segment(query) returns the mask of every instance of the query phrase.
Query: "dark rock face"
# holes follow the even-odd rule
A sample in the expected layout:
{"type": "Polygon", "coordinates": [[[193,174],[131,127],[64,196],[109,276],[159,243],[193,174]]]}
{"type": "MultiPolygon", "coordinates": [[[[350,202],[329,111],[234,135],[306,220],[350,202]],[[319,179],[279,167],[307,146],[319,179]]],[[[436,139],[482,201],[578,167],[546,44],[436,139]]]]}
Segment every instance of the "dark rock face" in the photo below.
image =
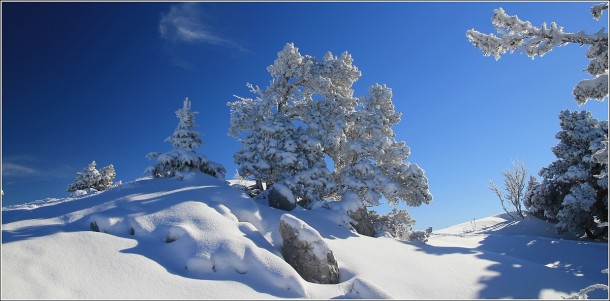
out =
{"type": "Polygon", "coordinates": [[[360,234],[367,236],[374,237],[375,235],[374,226],[366,208],[362,207],[354,211],[348,211],[348,215],[355,221],[352,223],[350,223],[355,230],[360,234]]]}
{"type": "Polygon", "coordinates": [[[332,253],[317,231],[301,221],[306,226],[299,229],[294,224],[281,220],[279,228],[283,243],[282,252],[285,259],[306,281],[323,284],[335,284],[339,282],[339,272],[338,265],[332,253]],[[312,233],[316,233],[318,237],[314,239],[312,233]]]}
{"type": "Polygon", "coordinates": [[[291,191],[285,186],[280,184],[276,184],[269,190],[268,198],[269,206],[275,208],[280,209],[286,211],[290,211],[296,208],[296,203],[295,198],[291,191]]]}

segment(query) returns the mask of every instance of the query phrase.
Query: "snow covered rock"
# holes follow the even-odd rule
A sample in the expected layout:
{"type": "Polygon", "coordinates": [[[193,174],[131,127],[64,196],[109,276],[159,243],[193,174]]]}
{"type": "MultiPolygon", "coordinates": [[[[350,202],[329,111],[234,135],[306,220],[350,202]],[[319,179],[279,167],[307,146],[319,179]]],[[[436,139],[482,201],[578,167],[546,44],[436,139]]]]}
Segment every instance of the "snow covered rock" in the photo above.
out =
{"type": "Polygon", "coordinates": [[[367,236],[374,237],[375,233],[374,225],[371,217],[367,209],[357,193],[346,191],[343,196],[340,202],[333,203],[334,210],[345,212],[350,219],[349,223],[357,233],[367,236]]]}
{"type": "Polygon", "coordinates": [[[339,273],[338,264],[332,252],[319,234],[319,232],[301,220],[290,214],[283,214],[280,219],[279,231],[282,238],[282,253],[285,259],[306,281],[323,284],[335,284],[339,282],[339,273]]]}
{"type": "Polygon", "coordinates": [[[290,211],[296,208],[296,200],[293,194],[290,189],[286,186],[282,184],[277,183],[272,186],[269,192],[268,197],[269,206],[275,208],[280,209],[286,211],[290,211]]]}
{"type": "Polygon", "coordinates": [[[374,237],[375,233],[374,226],[366,208],[367,207],[361,207],[353,211],[348,211],[349,217],[353,220],[350,224],[358,233],[367,236],[374,237]]]}

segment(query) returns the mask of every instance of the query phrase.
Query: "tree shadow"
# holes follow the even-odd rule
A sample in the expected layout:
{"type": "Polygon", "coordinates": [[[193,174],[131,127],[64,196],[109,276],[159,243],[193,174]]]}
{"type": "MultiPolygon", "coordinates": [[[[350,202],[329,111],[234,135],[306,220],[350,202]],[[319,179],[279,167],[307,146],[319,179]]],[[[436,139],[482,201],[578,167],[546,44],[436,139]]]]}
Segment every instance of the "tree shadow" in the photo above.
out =
{"type": "Polygon", "coordinates": [[[33,208],[24,207],[23,209],[7,209],[3,208],[2,213],[2,224],[6,224],[21,220],[30,219],[44,219],[55,218],[104,204],[110,201],[119,201],[130,197],[134,197],[141,193],[150,193],[154,191],[153,185],[144,185],[138,182],[131,182],[102,192],[71,199],[64,200],[60,203],[52,204],[45,204],[44,200],[31,203],[39,207],[33,208]],[[129,194],[129,190],[137,191],[137,189],[145,189],[151,191],[138,191],[138,193],[129,194]]]}
{"type": "Polygon", "coordinates": [[[50,225],[41,225],[39,226],[33,226],[23,227],[16,230],[2,230],[2,243],[10,243],[15,241],[26,240],[34,238],[47,236],[52,235],[59,232],[67,232],[64,225],[48,226],[50,225]]]}
{"type": "MultiPolygon", "coordinates": [[[[607,283],[606,274],[602,274],[601,270],[608,267],[607,244],[594,245],[587,248],[578,248],[579,245],[590,243],[578,241],[571,241],[541,237],[531,237],[523,235],[515,237],[510,237],[490,234],[480,241],[480,245],[476,248],[431,246],[421,242],[408,244],[416,246],[418,251],[437,256],[452,254],[474,254],[478,258],[492,263],[485,269],[492,272],[493,276],[481,276],[478,282],[484,286],[478,293],[477,298],[486,299],[512,298],[517,299],[535,299],[544,297],[545,291],[566,292],[565,297],[595,283],[607,283]],[[582,260],[577,260],[579,255],[594,263],[589,265],[582,264],[582,260]],[[564,252],[557,247],[564,243],[564,252]]],[[[608,299],[608,292],[598,290],[590,293],[588,297],[608,299]]]]}

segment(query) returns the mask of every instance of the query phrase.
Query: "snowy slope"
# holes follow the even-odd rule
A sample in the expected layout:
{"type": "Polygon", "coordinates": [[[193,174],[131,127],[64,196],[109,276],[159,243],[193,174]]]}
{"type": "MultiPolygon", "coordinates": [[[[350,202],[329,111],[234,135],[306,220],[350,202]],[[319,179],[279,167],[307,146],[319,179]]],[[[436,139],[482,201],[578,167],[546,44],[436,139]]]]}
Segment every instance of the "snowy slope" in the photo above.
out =
{"type": "MultiPolygon", "coordinates": [[[[515,222],[500,215],[460,225],[434,232],[428,243],[405,243],[387,238],[374,238],[358,235],[345,226],[343,213],[327,209],[304,210],[299,207],[290,213],[318,230],[334,253],[340,268],[340,284],[324,285],[305,282],[280,256],[281,241],[278,229],[280,217],[284,212],[254,201],[238,190],[215,178],[201,175],[188,179],[148,179],[127,183],[104,192],[79,198],[53,199],[2,209],[2,298],[154,298],[257,299],[302,297],[319,299],[340,298],[460,299],[485,298],[558,298],[569,295],[591,284],[609,282],[601,270],[608,267],[608,244],[565,239],[556,236],[547,223],[532,217],[515,222]]],[[[607,297],[606,292],[595,291],[591,297],[607,297]]]]}

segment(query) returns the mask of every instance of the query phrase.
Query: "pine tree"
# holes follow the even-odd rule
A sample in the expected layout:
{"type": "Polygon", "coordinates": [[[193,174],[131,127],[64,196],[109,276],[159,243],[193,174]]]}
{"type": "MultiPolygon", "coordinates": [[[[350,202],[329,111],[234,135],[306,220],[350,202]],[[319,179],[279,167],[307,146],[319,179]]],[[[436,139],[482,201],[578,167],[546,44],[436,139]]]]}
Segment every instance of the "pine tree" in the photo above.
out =
{"type": "Polygon", "coordinates": [[[67,191],[69,192],[73,192],[77,190],[84,190],[89,188],[93,188],[99,191],[98,186],[102,178],[99,172],[96,168],[96,162],[92,161],[87,167],[80,172],[78,172],[73,183],[68,186],[67,191]]]}
{"type": "Polygon", "coordinates": [[[231,124],[229,135],[241,140],[242,144],[241,148],[234,156],[236,164],[240,165],[240,174],[253,177],[260,182],[267,182],[268,189],[274,183],[280,181],[291,189],[301,204],[307,207],[331,192],[334,185],[324,159],[324,154],[333,154],[339,152],[335,142],[345,140],[339,111],[347,111],[343,106],[346,102],[356,102],[349,87],[361,73],[351,64],[351,57],[346,53],[340,59],[328,54],[322,62],[310,56],[302,56],[293,44],[286,44],[272,65],[267,68],[272,78],[271,84],[264,90],[249,84],[251,91],[257,95],[256,99],[238,97],[237,101],[228,104],[231,108],[231,124]]]}
{"type": "MultiPolygon", "coordinates": [[[[538,180],[535,176],[531,175],[530,175],[528,183],[526,189],[523,201],[523,204],[525,208],[531,208],[533,209],[532,205],[534,194],[536,190],[540,184],[538,180]]],[[[542,217],[543,216],[543,212],[539,210],[533,210],[528,213],[535,215],[536,216],[542,217]]]]}
{"type": "Polygon", "coordinates": [[[111,164],[101,169],[100,174],[101,178],[97,188],[96,189],[100,191],[105,190],[111,187],[116,176],[116,173],[113,165],[111,164]]]}
{"type": "Polygon", "coordinates": [[[196,125],[194,117],[197,112],[191,111],[191,102],[186,98],[181,109],[176,111],[176,116],[180,120],[173,134],[165,140],[172,143],[173,149],[166,153],[162,153],[155,152],[147,154],[146,157],[151,160],[157,159],[156,164],[147,168],[146,172],[151,174],[154,177],[168,177],[181,176],[184,172],[199,171],[218,178],[224,179],[226,171],[224,167],[218,163],[209,160],[206,156],[196,153],[195,149],[204,142],[197,137],[201,134],[195,130],[196,125]]]}
{"type": "Polygon", "coordinates": [[[555,137],[561,141],[552,150],[558,160],[553,162],[547,167],[542,169],[539,174],[543,179],[539,185],[533,186],[526,202],[529,206],[528,210],[534,212],[543,211],[545,217],[558,221],[557,228],[558,232],[570,231],[579,234],[585,233],[589,238],[607,237],[607,225],[601,227],[601,224],[608,221],[608,190],[607,163],[601,163],[592,159],[592,155],[604,147],[602,141],[607,141],[608,121],[599,121],[592,117],[591,113],[586,111],[574,112],[565,110],[560,113],[561,126],[562,130],[555,137]]]}
{"type": "Polygon", "coordinates": [[[367,204],[376,204],[381,196],[385,196],[393,205],[403,199],[407,204],[416,206],[431,200],[427,182],[422,169],[405,161],[410,151],[404,142],[396,141],[391,127],[400,121],[400,114],[395,112],[391,97],[391,89],[378,85],[371,88],[369,98],[356,99],[352,86],[361,74],[349,53],[345,52],[337,57],[328,52],[321,61],[309,55],[301,55],[293,44],[286,44],[272,65],[267,68],[272,78],[270,85],[265,90],[249,84],[250,90],[257,95],[256,99],[238,97],[236,101],[227,104],[231,107],[231,124],[229,135],[239,139],[242,144],[234,159],[239,166],[241,175],[270,183],[281,182],[290,188],[307,208],[312,202],[326,198],[339,200],[346,191],[353,191],[360,194],[367,204]],[[330,159],[334,167],[332,173],[327,166],[325,158],[330,159]]]}
{"type": "Polygon", "coordinates": [[[197,126],[194,119],[194,116],[199,113],[191,111],[191,103],[187,97],[184,102],[182,108],[176,111],[176,115],[179,120],[179,122],[173,134],[165,140],[171,142],[174,149],[181,149],[189,151],[194,151],[198,147],[203,144],[202,140],[198,138],[201,134],[193,129],[197,126]]]}
{"type": "Polygon", "coordinates": [[[386,86],[377,84],[369,88],[369,97],[361,97],[358,108],[349,117],[349,126],[346,132],[346,143],[341,155],[338,175],[340,179],[340,184],[343,189],[358,193],[366,205],[377,205],[379,200],[383,195],[390,204],[395,205],[401,200],[411,206],[418,206],[431,201],[432,197],[428,189],[428,183],[423,171],[418,165],[405,162],[411,152],[403,141],[396,141],[392,127],[400,122],[401,114],[396,112],[392,100],[392,90],[386,86]]]}

